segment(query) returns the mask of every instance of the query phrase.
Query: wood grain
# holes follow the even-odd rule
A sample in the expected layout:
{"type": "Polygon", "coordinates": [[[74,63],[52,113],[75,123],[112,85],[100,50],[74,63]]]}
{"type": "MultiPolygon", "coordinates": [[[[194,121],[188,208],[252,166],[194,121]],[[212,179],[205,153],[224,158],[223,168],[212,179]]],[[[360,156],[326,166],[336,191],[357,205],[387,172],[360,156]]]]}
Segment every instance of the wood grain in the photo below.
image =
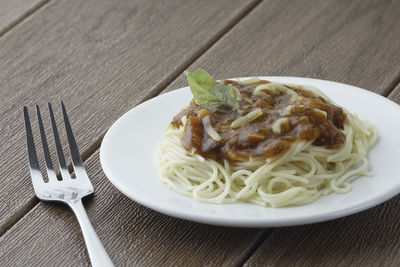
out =
{"type": "Polygon", "coordinates": [[[400,81],[397,85],[389,95],[388,98],[391,100],[396,102],[400,104],[400,81]]]}
{"type": "MultiPolygon", "coordinates": [[[[189,69],[203,68],[207,70],[219,79],[233,77],[256,76],[295,76],[316,78],[336,81],[353,85],[386,95],[393,89],[400,76],[400,30],[400,21],[398,17],[400,10],[400,1],[385,1],[383,5],[380,0],[332,1],[301,1],[271,1],[263,2],[195,62],[189,69]]],[[[171,90],[184,86],[187,82],[182,74],[178,79],[167,88],[171,90]]]]}
{"type": "MultiPolygon", "coordinates": [[[[150,210],[125,197],[109,183],[98,164],[98,151],[85,164],[95,188],[95,196],[87,201],[86,207],[88,215],[116,266],[233,266],[238,264],[262,234],[261,230],[208,226],[173,218],[150,210]]],[[[77,221],[70,210],[62,205],[41,203],[34,208],[20,221],[0,238],[0,266],[89,266],[89,260],[77,221]]]]}
{"type": "Polygon", "coordinates": [[[0,0],[0,37],[11,28],[23,20],[43,5],[49,1],[47,0],[32,0],[28,1],[24,0],[0,0]]]}
{"type": "Polygon", "coordinates": [[[0,69],[0,141],[0,153],[2,157],[1,180],[0,232],[6,229],[35,203],[34,196],[26,162],[26,149],[21,109],[23,104],[33,109],[34,103],[46,108],[47,102],[58,104],[60,100],[64,100],[78,140],[78,145],[83,155],[90,155],[94,144],[97,148],[101,138],[114,121],[124,113],[145,99],[157,93],[203,51],[253,7],[258,1],[208,1],[204,2],[192,1],[98,1],[61,1],[50,2],[37,12],[29,21],[11,31],[0,40],[0,65],[8,67],[0,69]]]}
{"type": "MultiPolygon", "coordinates": [[[[260,239],[265,241],[246,264],[255,266],[295,264],[329,265],[355,263],[374,264],[391,265],[398,259],[398,198],[366,212],[330,222],[307,226],[277,229],[266,239],[269,230],[242,229],[207,226],[171,218],[149,210],[134,203],[124,197],[107,182],[101,172],[97,153],[87,161],[89,174],[96,188],[96,195],[87,204],[89,216],[114,261],[118,265],[186,265],[237,265],[250,255],[260,239]],[[374,250],[369,257],[369,245],[374,250]],[[314,248],[318,253],[313,253],[308,247],[314,248]],[[276,253],[265,252],[265,247],[276,253]],[[294,254],[302,252],[307,256],[294,254]]],[[[201,67],[220,78],[254,75],[282,75],[303,76],[334,80],[356,85],[385,95],[390,91],[399,75],[399,37],[398,2],[388,2],[384,6],[377,1],[266,1],[259,5],[217,42],[191,66],[191,70],[201,67]]],[[[110,73],[103,69],[95,73],[77,56],[66,63],[56,60],[50,65],[64,71],[54,73],[42,66],[48,62],[32,65],[25,73],[37,73],[42,82],[38,84],[31,78],[32,86],[42,97],[54,87],[60,90],[64,87],[77,89],[79,93],[86,92],[77,85],[85,85],[91,94],[80,99],[78,94],[71,90],[62,93],[76,100],[70,103],[74,126],[86,122],[88,127],[103,127],[102,122],[108,127],[113,115],[122,113],[127,106],[140,102],[135,97],[144,97],[139,92],[128,92],[128,86],[142,85],[139,90],[151,90],[157,87],[143,71],[133,78],[144,79],[139,83],[127,74],[117,81],[103,77],[116,72],[112,65],[119,61],[87,50],[79,56],[85,58],[86,53],[100,57],[100,63],[88,58],[98,68],[111,61],[110,73]],[[101,99],[113,99],[106,109],[98,104],[101,99]],[[119,102],[105,89],[115,86],[119,102]],[[100,109],[92,116],[81,113],[86,108],[90,111],[100,109]],[[69,76],[65,68],[79,78],[79,83],[69,76]],[[43,73],[53,73],[47,80],[42,78],[43,73]],[[98,96],[93,88],[99,89],[103,96],[98,96]],[[36,72],[36,65],[44,68],[36,72]],[[91,123],[89,119],[95,119],[96,123],[91,123]],[[79,64],[73,63],[79,58],[79,64]],[[81,106],[86,101],[89,105],[81,106]]],[[[77,265],[88,265],[88,260],[76,221],[66,208],[51,206],[40,203],[0,238],[0,264],[13,266],[42,264],[77,265]]],[[[176,89],[186,84],[182,75],[164,91],[176,89]]],[[[51,41],[60,46],[75,36],[71,34],[61,42],[51,41]]],[[[131,60],[135,56],[147,64],[139,52],[131,57],[129,52],[126,56],[131,60]]],[[[27,99],[33,103],[27,94],[20,93],[18,102],[27,99]]],[[[151,57],[163,58],[164,53],[153,51],[151,57]]],[[[169,80],[171,75],[156,76],[157,80],[169,80]]],[[[150,72],[162,60],[148,64],[150,72]]],[[[113,46],[120,48],[127,44],[121,41],[113,46]]],[[[14,88],[18,88],[19,79],[13,79],[14,88]]],[[[62,52],[69,51],[73,45],[66,45],[62,52]]],[[[108,53],[119,56],[110,47],[108,53]]],[[[23,142],[22,137],[16,137],[15,142],[23,142]]],[[[79,145],[88,148],[84,139],[79,145]]],[[[168,64],[164,64],[158,70],[168,68],[168,64]]],[[[39,54],[50,55],[41,50],[39,54]]],[[[24,171],[21,177],[28,177],[24,171]]],[[[16,97],[12,103],[18,103],[16,97]]],[[[95,139],[89,135],[91,141],[95,139]]]]}
{"type": "Polygon", "coordinates": [[[400,262],[400,196],[365,212],[329,222],[310,225],[275,229],[245,264],[245,266],[399,266],[400,262]]]}

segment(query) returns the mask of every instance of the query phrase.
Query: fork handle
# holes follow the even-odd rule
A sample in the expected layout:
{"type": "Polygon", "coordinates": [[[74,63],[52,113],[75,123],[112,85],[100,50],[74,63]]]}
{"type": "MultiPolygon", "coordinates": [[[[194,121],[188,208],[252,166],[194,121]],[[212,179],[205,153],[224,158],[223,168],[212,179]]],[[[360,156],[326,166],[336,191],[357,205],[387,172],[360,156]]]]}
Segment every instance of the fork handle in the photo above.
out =
{"type": "Polygon", "coordinates": [[[91,224],[81,200],[74,202],[68,202],[68,204],[71,208],[75,214],[77,218],[81,228],[86,245],[91,263],[93,267],[103,267],[114,266],[111,260],[91,224]]]}

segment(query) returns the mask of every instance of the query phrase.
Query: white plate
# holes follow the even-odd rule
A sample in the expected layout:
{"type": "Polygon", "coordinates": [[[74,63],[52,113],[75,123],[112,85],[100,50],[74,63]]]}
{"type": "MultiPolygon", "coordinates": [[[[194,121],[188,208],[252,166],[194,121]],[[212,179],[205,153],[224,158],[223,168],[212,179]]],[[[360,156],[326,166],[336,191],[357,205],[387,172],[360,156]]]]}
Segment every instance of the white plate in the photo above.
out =
{"type": "Polygon", "coordinates": [[[286,77],[260,77],[264,79],[285,83],[311,85],[319,88],[338,104],[346,108],[353,113],[357,113],[361,119],[368,119],[378,131],[380,139],[370,152],[369,157],[374,177],[361,177],[352,183],[354,189],[346,194],[338,194],[334,193],[323,197],[313,203],[301,206],[284,208],[271,208],[246,203],[224,204],[211,204],[201,203],[168,189],[159,179],[159,174],[155,166],[154,157],[157,143],[164,138],[162,132],[172,119],[183,107],[187,105],[192,97],[189,87],[184,88],[158,96],[134,108],[117,120],[104,137],[100,151],[101,164],[109,180],[125,195],[149,208],[168,215],[203,223],[228,226],[253,227],[270,227],[295,225],[319,222],[356,213],[379,204],[394,196],[400,192],[400,163],[399,159],[400,137],[400,106],[389,100],[377,94],[349,85],[333,82],[306,78],[286,77]]]}

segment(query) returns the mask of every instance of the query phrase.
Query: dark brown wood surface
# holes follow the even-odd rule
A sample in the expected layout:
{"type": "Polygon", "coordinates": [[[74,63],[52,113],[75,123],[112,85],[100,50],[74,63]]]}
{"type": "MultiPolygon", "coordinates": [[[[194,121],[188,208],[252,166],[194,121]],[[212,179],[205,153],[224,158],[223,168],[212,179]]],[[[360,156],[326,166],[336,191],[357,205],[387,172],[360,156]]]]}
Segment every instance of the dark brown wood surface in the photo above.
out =
{"type": "Polygon", "coordinates": [[[9,30],[20,22],[26,19],[29,15],[33,13],[43,5],[49,1],[47,0],[0,0],[0,37],[4,34],[9,30]]]}
{"type": "Polygon", "coordinates": [[[24,23],[0,39],[0,66],[8,66],[0,69],[0,114],[1,126],[4,130],[0,131],[0,153],[7,167],[0,169],[0,177],[8,179],[0,189],[0,195],[5,197],[0,208],[0,233],[3,232],[36,203],[28,171],[25,138],[22,117],[22,106],[26,105],[34,111],[34,103],[45,108],[48,101],[58,105],[60,99],[65,102],[75,131],[79,132],[78,145],[85,158],[98,148],[102,137],[106,131],[118,117],[142,101],[157,94],[189,64],[248,12],[257,2],[252,0],[244,1],[172,1],[167,3],[163,1],[51,1],[31,17],[28,23],[24,23]],[[197,16],[190,15],[195,9],[197,16]]]}
{"type": "MultiPolygon", "coordinates": [[[[214,74],[219,79],[232,77],[255,76],[298,76],[330,80],[350,84],[385,95],[389,93],[400,80],[400,21],[397,17],[400,12],[400,1],[383,1],[376,0],[366,1],[362,0],[350,1],[284,1],[264,1],[195,62],[189,69],[203,68],[214,74]]],[[[186,82],[183,74],[167,88],[171,90],[184,86],[186,82]]]]}
{"type": "Polygon", "coordinates": [[[255,252],[246,263],[245,266],[351,266],[399,266],[400,260],[400,198],[396,197],[383,204],[364,212],[344,218],[328,222],[309,225],[275,229],[255,252]]]}
{"type": "MultiPolygon", "coordinates": [[[[92,223],[110,255],[116,266],[216,266],[237,264],[242,262],[245,257],[263,235],[263,231],[256,229],[230,228],[204,225],[173,218],[148,209],[123,196],[119,191],[112,186],[98,166],[99,159],[97,151],[86,163],[87,171],[95,187],[95,195],[92,199],[88,199],[86,207],[92,223]]],[[[54,205],[46,203],[39,203],[0,239],[0,262],[2,266],[51,266],[55,264],[63,266],[87,266],[89,262],[83,239],[80,233],[78,222],[71,211],[62,205],[54,205]]]]}
{"type": "Polygon", "coordinates": [[[245,229],[208,226],[172,218],[147,209],[126,198],[108,182],[101,170],[98,157],[98,148],[104,132],[119,116],[137,104],[162,92],[173,90],[187,84],[181,71],[204,68],[218,78],[261,75],[303,76],[338,81],[358,86],[384,95],[400,104],[400,19],[400,1],[338,1],[274,1],[252,2],[229,4],[212,0],[207,4],[188,1],[177,4],[155,4],[151,1],[105,1],[51,1],[37,11],[29,20],[14,28],[0,39],[0,63],[9,67],[0,71],[0,90],[3,97],[0,101],[0,140],[8,140],[0,145],[1,156],[6,155],[6,164],[0,168],[0,177],[9,179],[13,183],[3,182],[0,191],[5,203],[0,210],[3,235],[0,239],[0,266],[43,265],[89,265],[89,261],[76,219],[65,206],[36,202],[31,188],[28,171],[24,164],[14,164],[26,161],[24,137],[20,107],[24,104],[30,105],[63,99],[67,105],[70,115],[89,174],[96,188],[95,196],[87,200],[87,210],[95,228],[117,266],[205,266],[236,266],[244,264],[250,266],[346,266],[350,265],[383,266],[398,266],[400,262],[399,196],[363,213],[327,222],[304,226],[270,229],[245,229]]]}

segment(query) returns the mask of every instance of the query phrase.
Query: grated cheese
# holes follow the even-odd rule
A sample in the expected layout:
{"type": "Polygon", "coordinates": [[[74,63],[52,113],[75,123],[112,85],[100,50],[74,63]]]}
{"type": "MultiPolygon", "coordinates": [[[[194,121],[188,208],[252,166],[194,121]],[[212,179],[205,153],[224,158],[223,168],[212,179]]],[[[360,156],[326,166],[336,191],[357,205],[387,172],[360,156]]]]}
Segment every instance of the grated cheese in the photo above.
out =
{"type": "Polygon", "coordinates": [[[276,121],[273,125],[272,130],[274,134],[280,134],[281,132],[282,123],[283,124],[289,123],[289,119],[286,117],[282,118],[281,118],[276,121]]]}
{"type": "Polygon", "coordinates": [[[233,128],[237,128],[254,120],[259,117],[259,116],[263,114],[262,110],[259,108],[249,113],[244,116],[239,118],[232,122],[231,127],[233,128]]]}
{"type": "Polygon", "coordinates": [[[220,141],[222,139],[221,137],[216,131],[213,127],[210,120],[209,115],[208,115],[202,118],[202,120],[203,126],[206,132],[212,139],[216,141],[220,141]]]}
{"type": "Polygon", "coordinates": [[[240,92],[238,88],[237,87],[233,87],[234,89],[235,94],[235,98],[237,101],[241,101],[242,99],[241,93],[240,92]]]}
{"type": "Polygon", "coordinates": [[[260,79],[256,78],[251,78],[253,79],[243,80],[244,81],[237,80],[238,83],[242,85],[247,85],[260,82],[260,79]]]}
{"type": "Polygon", "coordinates": [[[297,95],[297,93],[293,90],[279,83],[271,82],[272,83],[263,84],[256,87],[254,93],[256,95],[261,95],[264,93],[261,91],[267,90],[273,93],[274,94],[276,94],[280,92],[287,94],[293,95],[297,95]]]}

